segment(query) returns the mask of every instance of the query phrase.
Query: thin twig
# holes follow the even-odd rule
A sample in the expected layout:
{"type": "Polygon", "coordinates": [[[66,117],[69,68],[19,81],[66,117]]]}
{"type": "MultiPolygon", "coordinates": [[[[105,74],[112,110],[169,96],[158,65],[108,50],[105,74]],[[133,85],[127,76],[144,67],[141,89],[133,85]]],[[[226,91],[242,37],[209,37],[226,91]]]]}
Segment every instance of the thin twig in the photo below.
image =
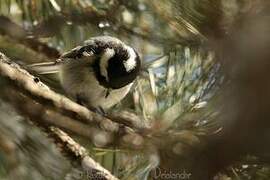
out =
{"type": "Polygon", "coordinates": [[[82,176],[90,177],[94,179],[96,179],[117,180],[119,178],[117,178],[111,174],[108,170],[103,167],[98,163],[90,157],[86,149],[82,146],[76,142],[67,134],[58,128],[52,127],[50,127],[49,130],[51,132],[50,135],[56,142],[56,143],[61,145],[61,150],[65,153],[71,154],[75,157],[77,161],[79,161],[83,169],[85,174],[82,174],[82,176]]]}
{"type": "Polygon", "coordinates": [[[57,50],[53,48],[48,46],[48,45],[41,42],[36,39],[32,38],[27,38],[28,36],[28,32],[20,26],[10,20],[8,17],[1,15],[0,18],[0,25],[1,23],[0,30],[0,34],[9,36],[10,37],[25,45],[31,49],[42,54],[43,54],[49,58],[47,59],[54,58],[52,59],[57,58],[61,55],[60,54],[57,50]]]}

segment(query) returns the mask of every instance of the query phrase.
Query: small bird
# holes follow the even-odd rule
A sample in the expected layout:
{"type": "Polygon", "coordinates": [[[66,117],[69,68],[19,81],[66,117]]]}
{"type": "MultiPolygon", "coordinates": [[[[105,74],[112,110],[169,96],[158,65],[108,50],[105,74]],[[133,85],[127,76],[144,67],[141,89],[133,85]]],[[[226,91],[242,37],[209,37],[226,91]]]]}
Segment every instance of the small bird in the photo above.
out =
{"type": "Polygon", "coordinates": [[[31,69],[39,73],[44,74],[59,72],[61,84],[66,93],[79,103],[91,109],[101,109],[105,111],[121,101],[128,93],[134,81],[140,72],[141,62],[139,55],[134,49],[116,38],[108,36],[97,36],[85,41],[83,46],[79,46],[63,54],[57,61],[50,63],[43,63],[31,65],[31,69]]]}

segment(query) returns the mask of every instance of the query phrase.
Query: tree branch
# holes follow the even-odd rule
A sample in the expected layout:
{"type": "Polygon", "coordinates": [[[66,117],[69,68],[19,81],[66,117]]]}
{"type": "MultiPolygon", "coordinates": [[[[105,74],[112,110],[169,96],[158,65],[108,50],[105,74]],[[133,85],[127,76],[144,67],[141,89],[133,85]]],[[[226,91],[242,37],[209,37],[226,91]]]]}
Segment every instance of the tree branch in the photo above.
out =
{"type": "Polygon", "coordinates": [[[72,154],[82,167],[87,178],[90,177],[96,179],[116,180],[119,178],[117,178],[111,174],[108,170],[104,168],[90,157],[86,149],[76,142],[67,134],[58,128],[53,127],[49,127],[48,130],[51,132],[50,135],[56,142],[56,144],[60,145],[61,150],[65,153],[72,154]]]}
{"type": "Polygon", "coordinates": [[[0,54],[0,71],[1,75],[6,77],[13,81],[20,87],[31,95],[39,99],[40,102],[46,102],[46,103],[54,106],[59,109],[64,111],[73,113],[86,123],[91,123],[95,121],[101,123],[105,121],[111,122],[111,127],[105,130],[114,131],[119,128],[117,124],[112,122],[108,119],[104,118],[97,114],[88,110],[87,108],[80,105],[76,103],[62,95],[56,93],[52,91],[49,87],[44,84],[37,78],[28,73],[27,71],[22,69],[16,64],[12,62],[8,59],[2,54],[0,54]]]}
{"type": "Polygon", "coordinates": [[[65,156],[66,156],[73,161],[77,162],[81,166],[84,171],[81,175],[82,176],[96,177],[108,180],[116,180],[117,178],[112,175],[109,171],[104,168],[98,163],[93,160],[89,155],[86,149],[76,142],[69,136],[64,132],[58,128],[49,125],[54,125],[87,137],[91,138],[95,145],[103,145],[108,143],[108,141],[112,139],[110,133],[103,132],[94,127],[90,127],[79,122],[73,120],[68,117],[62,115],[49,109],[45,109],[41,104],[35,102],[26,96],[20,93],[13,89],[9,88],[9,91],[4,93],[16,109],[20,111],[20,113],[29,117],[31,121],[36,122],[37,125],[46,131],[50,138],[52,138],[57,146],[65,156]],[[96,135],[103,136],[105,137],[101,141],[96,138],[95,139],[96,135]]]}
{"type": "MultiPolygon", "coordinates": [[[[28,115],[33,117],[38,118],[42,115],[42,119],[45,123],[58,126],[67,129],[84,136],[90,137],[95,139],[94,144],[96,141],[97,136],[92,136],[97,131],[89,130],[93,133],[89,135],[82,133],[87,132],[87,128],[85,131],[75,130],[74,127],[81,127],[79,129],[85,129],[85,126],[92,124],[100,128],[106,132],[112,133],[120,137],[114,139],[122,141],[121,140],[125,143],[125,147],[136,147],[134,148],[142,147],[143,143],[143,139],[140,134],[134,133],[138,131],[126,126],[114,122],[109,119],[91,111],[87,109],[87,108],[76,103],[64,96],[56,93],[44,84],[37,78],[33,76],[19,66],[8,59],[5,55],[1,53],[0,56],[0,74],[10,80],[12,84],[16,86],[19,92],[22,92],[37,102],[27,101],[32,104],[28,109],[20,103],[15,103],[21,108],[26,108],[24,110],[28,115]],[[74,118],[79,120],[84,123],[77,122],[73,120],[74,118]],[[130,138],[135,140],[129,141],[131,140],[125,141],[130,138]],[[53,110],[48,109],[53,107],[53,110]],[[41,106],[37,107],[39,103],[41,106]],[[56,110],[60,112],[60,113],[54,111],[56,110]],[[33,109],[36,107],[35,111],[33,109]],[[44,111],[37,111],[42,110],[44,111]]],[[[101,143],[102,146],[106,145],[111,142],[101,143]]]]}

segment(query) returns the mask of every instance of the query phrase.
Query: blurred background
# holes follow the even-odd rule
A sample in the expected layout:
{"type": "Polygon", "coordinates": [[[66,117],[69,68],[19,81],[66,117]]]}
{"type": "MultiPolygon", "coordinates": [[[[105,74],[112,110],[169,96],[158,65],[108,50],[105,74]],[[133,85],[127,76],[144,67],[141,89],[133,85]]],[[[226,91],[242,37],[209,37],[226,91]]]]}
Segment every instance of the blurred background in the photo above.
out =
{"type": "MultiPolygon", "coordinates": [[[[88,150],[91,157],[120,179],[189,179],[202,180],[206,179],[223,180],[270,180],[270,83],[269,79],[270,65],[270,3],[266,0],[113,0],[0,0],[0,51],[22,67],[34,63],[54,61],[64,52],[82,44],[86,40],[97,35],[108,35],[116,37],[135,48],[139,52],[143,65],[142,72],[128,96],[112,110],[117,113],[124,110],[136,114],[140,125],[147,128],[137,132],[143,136],[144,145],[137,148],[112,143],[104,147],[99,147],[92,141],[78,133],[69,133],[73,138],[88,150]]],[[[0,75],[0,179],[68,179],[91,179],[83,173],[80,166],[60,151],[44,129],[30,117],[20,111],[20,106],[24,105],[22,101],[16,101],[10,97],[16,87],[11,85],[0,75]]],[[[63,94],[57,74],[39,75],[31,72],[56,92],[63,94]]]]}

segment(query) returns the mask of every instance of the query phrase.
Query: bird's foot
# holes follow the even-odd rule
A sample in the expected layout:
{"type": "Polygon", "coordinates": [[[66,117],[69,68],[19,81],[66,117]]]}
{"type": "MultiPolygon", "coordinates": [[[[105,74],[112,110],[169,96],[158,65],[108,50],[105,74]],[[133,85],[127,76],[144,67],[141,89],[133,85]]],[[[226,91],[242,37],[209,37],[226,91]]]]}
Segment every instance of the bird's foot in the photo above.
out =
{"type": "Polygon", "coordinates": [[[96,107],[90,107],[89,109],[94,112],[104,117],[107,115],[107,114],[104,109],[100,106],[96,107]]]}

